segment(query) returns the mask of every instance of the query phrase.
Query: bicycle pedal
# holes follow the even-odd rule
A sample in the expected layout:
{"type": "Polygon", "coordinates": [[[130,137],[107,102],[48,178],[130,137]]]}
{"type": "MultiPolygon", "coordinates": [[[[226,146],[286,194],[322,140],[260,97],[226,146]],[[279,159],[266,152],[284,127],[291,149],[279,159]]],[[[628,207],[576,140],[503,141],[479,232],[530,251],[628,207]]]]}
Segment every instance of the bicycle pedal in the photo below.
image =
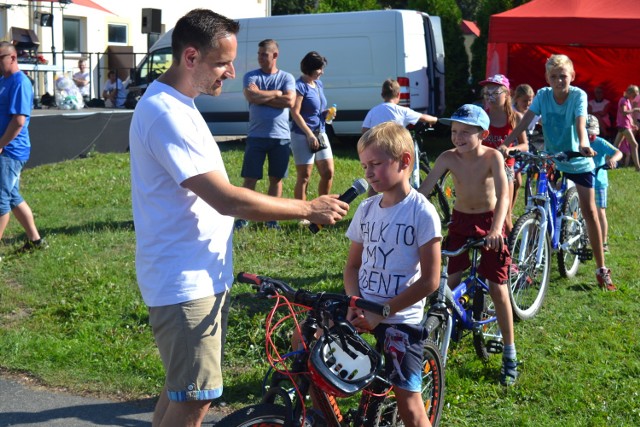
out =
{"type": "Polygon", "coordinates": [[[585,248],[581,248],[583,249],[579,249],[576,253],[578,257],[581,262],[585,262],[593,259],[593,252],[591,249],[585,248]]]}
{"type": "Polygon", "coordinates": [[[503,352],[504,346],[503,342],[502,341],[494,340],[489,340],[486,345],[487,351],[488,352],[492,354],[499,354],[503,352]]]}

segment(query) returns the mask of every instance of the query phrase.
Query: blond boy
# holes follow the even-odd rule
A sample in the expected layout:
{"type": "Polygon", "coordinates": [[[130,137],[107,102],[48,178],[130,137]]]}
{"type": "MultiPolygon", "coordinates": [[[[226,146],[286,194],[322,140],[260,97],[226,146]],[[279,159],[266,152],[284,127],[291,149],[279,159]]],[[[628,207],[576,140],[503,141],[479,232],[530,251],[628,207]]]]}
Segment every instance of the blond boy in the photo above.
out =
{"type": "MultiPolygon", "coordinates": [[[[507,286],[510,257],[508,249],[504,243],[504,224],[510,201],[503,156],[499,151],[482,145],[482,140],[488,136],[490,120],[486,112],[479,106],[468,104],[459,108],[450,119],[439,119],[442,124],[451,125],[451,138],[454,148],[444,152],[436,160],[433,168],[419,189],[422,194],[430,194],[438,178],[448,170],[452,174],[456,193],[456,198],[445,247],[453,251],[462,246],[468,238],[485,238],[485,246],[483,250],[478,272],[488,280],[490,295],[495,305],[498,324],[502,333],[504,349],[500,381],[505,386],[513,385],[518,377],[516,352],[514,338],[512,310],[507,286]]],[[[449,286],[454,287],[460,283],[462,273],[471,264],[467,253],[449,259],[448,271],[449,275],[449,286]]]]}
{"type": "Polygon", "coordinates": [[[378,194],[363,201],[356,212],[346,234],[351,244],[344,272],[345,293],[381,303],[389,304],[391,313],[384,321],[379,317],[360,310],[350,310],[348,318],[357,329],[372,332],[384,350],[388,362],[386,376],[393,384],[400,414],[405,426],[423,427],[430,425],[421,396],[423,344],[424,329],[421,323],[424,315],[425,298],[436,290],[439,283],[441,227],[437,212],[427,199],[410,186],[408,176],[414,163],[412,138],[404,127],[396,123],[386,122],[372,128],[361,137],[358,143],[358,153],[367,180],[378,194]]]}
{"type": "Polygon", "coordinates": [[[609,292],[617,289],[611,278],[611,270],[606,267],[602,238],[595,201],[593,170],[595,166],[592,157],[596,154],[590,145],[586,130],[587,94],[582,90],[570,84],[576,79],[572,61],[565,55],[553,55],[547,60],[545,76],[549,86],[539,90],[529,109],[511,135],[506,138],[503,144],[506,148],[512,143],[515,135],[525,130],[536,114],[541,116],[546,151],[553,154],[568,151],[579,152],[586,156],[573,158],[565,162],[556,162],[556,168],[575,183],[579,198],[581,211],[587,226],[587,231],[597,267],[596,278],[600,287],[609,292]]]}

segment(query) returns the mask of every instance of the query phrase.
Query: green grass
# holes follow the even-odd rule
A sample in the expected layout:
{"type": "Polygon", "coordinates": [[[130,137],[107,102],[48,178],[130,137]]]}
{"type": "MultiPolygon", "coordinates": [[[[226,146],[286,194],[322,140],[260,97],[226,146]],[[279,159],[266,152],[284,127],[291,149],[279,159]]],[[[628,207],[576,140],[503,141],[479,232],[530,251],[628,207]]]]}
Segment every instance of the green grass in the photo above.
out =
{"type": "MultiPolygon", "coordinates": [[[[128,155],[122,154],[100,155],[23,171],[21,188],[36,217],[37,225],[51,246],[48,250],[17,256],[11,253],[21,245],[25,234],[13,218],[0,245],[0,370],[28,375],[49,387],[63,387],[75,393],[93,393],[114,398],[134,399],[157,395],[163,383],[163,372],[148,324],[148,315],[137,288],[134,267],[134,234],[130,207],[128,155]]],[[[620,290],[615,293],[602,293],[595,284],[593,260],[582,266],[575,280],[560,279],[554,261],[550,289],[540,314],[533,320],[516,324],[516,341],[520,359],[524,360],[518,385],[506,391],[498,384],[500,357],[495,355],[486,366],[476,358],[469,336],[453,347],[446,371],[446,404],[442,426],[604,426],[640,425],[640,335],[637,326],[640,315],[640,285],[638,261],[638,216],[640,175],[628,168],[610,173],[610,253],[606,261],[620,290]]],[[[234,269],[274,276],[313,290],[340,290],[342,271],[348,248],[344,222],[313,235],[293,222],[283,222],[283,232],[273,232],[256,223],[234,237],[234,269]]],[[[260,381],[266,369],[263,335],[266,303],[250,298],[247,285],[235,285],[224,368],[225,390],[222,400],[232,409],[258,400],[260,381]]],[[[353,147],[337,148],[335,192],[343,191],[362,174],[353,147]]],[[[235,143],[221,144],[230,179],[238,185],[243,146],[235,143]]],[[[291,197],[295,171],[285,182],[285,195],[291,197]]],[[[446,140],[429,147],[436,151],[447,146],[446,140]]],[[[318,182],[315,174],[310,188],[315,191],[318,182]]]]}

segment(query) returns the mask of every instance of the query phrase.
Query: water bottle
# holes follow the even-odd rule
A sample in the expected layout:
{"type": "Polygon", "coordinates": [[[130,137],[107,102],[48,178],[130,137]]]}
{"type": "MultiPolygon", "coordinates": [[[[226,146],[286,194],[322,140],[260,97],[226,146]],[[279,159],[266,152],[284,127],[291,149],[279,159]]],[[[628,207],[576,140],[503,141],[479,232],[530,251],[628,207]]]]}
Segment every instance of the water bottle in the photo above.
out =
{"type": "Polygon", "coordinates": [[[331,124],[336,115],[337,110],[337,106],[338,105],[334,104],[327,110],[327,112],[325,120],[326,124],[331,124]]]}

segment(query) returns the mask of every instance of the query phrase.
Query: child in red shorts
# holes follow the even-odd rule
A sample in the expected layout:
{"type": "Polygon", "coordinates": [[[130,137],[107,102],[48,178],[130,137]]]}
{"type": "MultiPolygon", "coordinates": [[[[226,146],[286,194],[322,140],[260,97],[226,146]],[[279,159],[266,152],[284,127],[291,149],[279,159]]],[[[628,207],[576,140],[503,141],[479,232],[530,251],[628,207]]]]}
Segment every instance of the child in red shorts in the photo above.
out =
{"type": "MultiPolygon", "coordinates": [[[[419,189],[425,195],[430,194],[438,178],[448,170],[453,176],[456,193],[456,198],[451,222],[448,227],[447,242],[443,245],[447,249],[457,249],[469,238],[485,237],[485,241],[479,271],[489,282],[489,292],[496,309],[497,320],[503,337],[504,350],[500,381],[503,385],[508,386],[515,384],[518,374],[516,353],[513,328],[513,318],[507,282],[510,259],[509,252],[504,242],[504,224],[510,201],[503,155],[497,150],[482,145],[482,140],[488,136],[490,120],[485,111],[479,106],[467,104],[459,108],[450,119],[439,119],[444,124],[451,125],[451,138],[454,148],[444,152],[436,159],[433,169],[419,189]]],[[[449,274],[449,286],[457,286],[460,282],[463,270],[469,266],[468,254],[450,259],[448,270],[449,274]]]]}

